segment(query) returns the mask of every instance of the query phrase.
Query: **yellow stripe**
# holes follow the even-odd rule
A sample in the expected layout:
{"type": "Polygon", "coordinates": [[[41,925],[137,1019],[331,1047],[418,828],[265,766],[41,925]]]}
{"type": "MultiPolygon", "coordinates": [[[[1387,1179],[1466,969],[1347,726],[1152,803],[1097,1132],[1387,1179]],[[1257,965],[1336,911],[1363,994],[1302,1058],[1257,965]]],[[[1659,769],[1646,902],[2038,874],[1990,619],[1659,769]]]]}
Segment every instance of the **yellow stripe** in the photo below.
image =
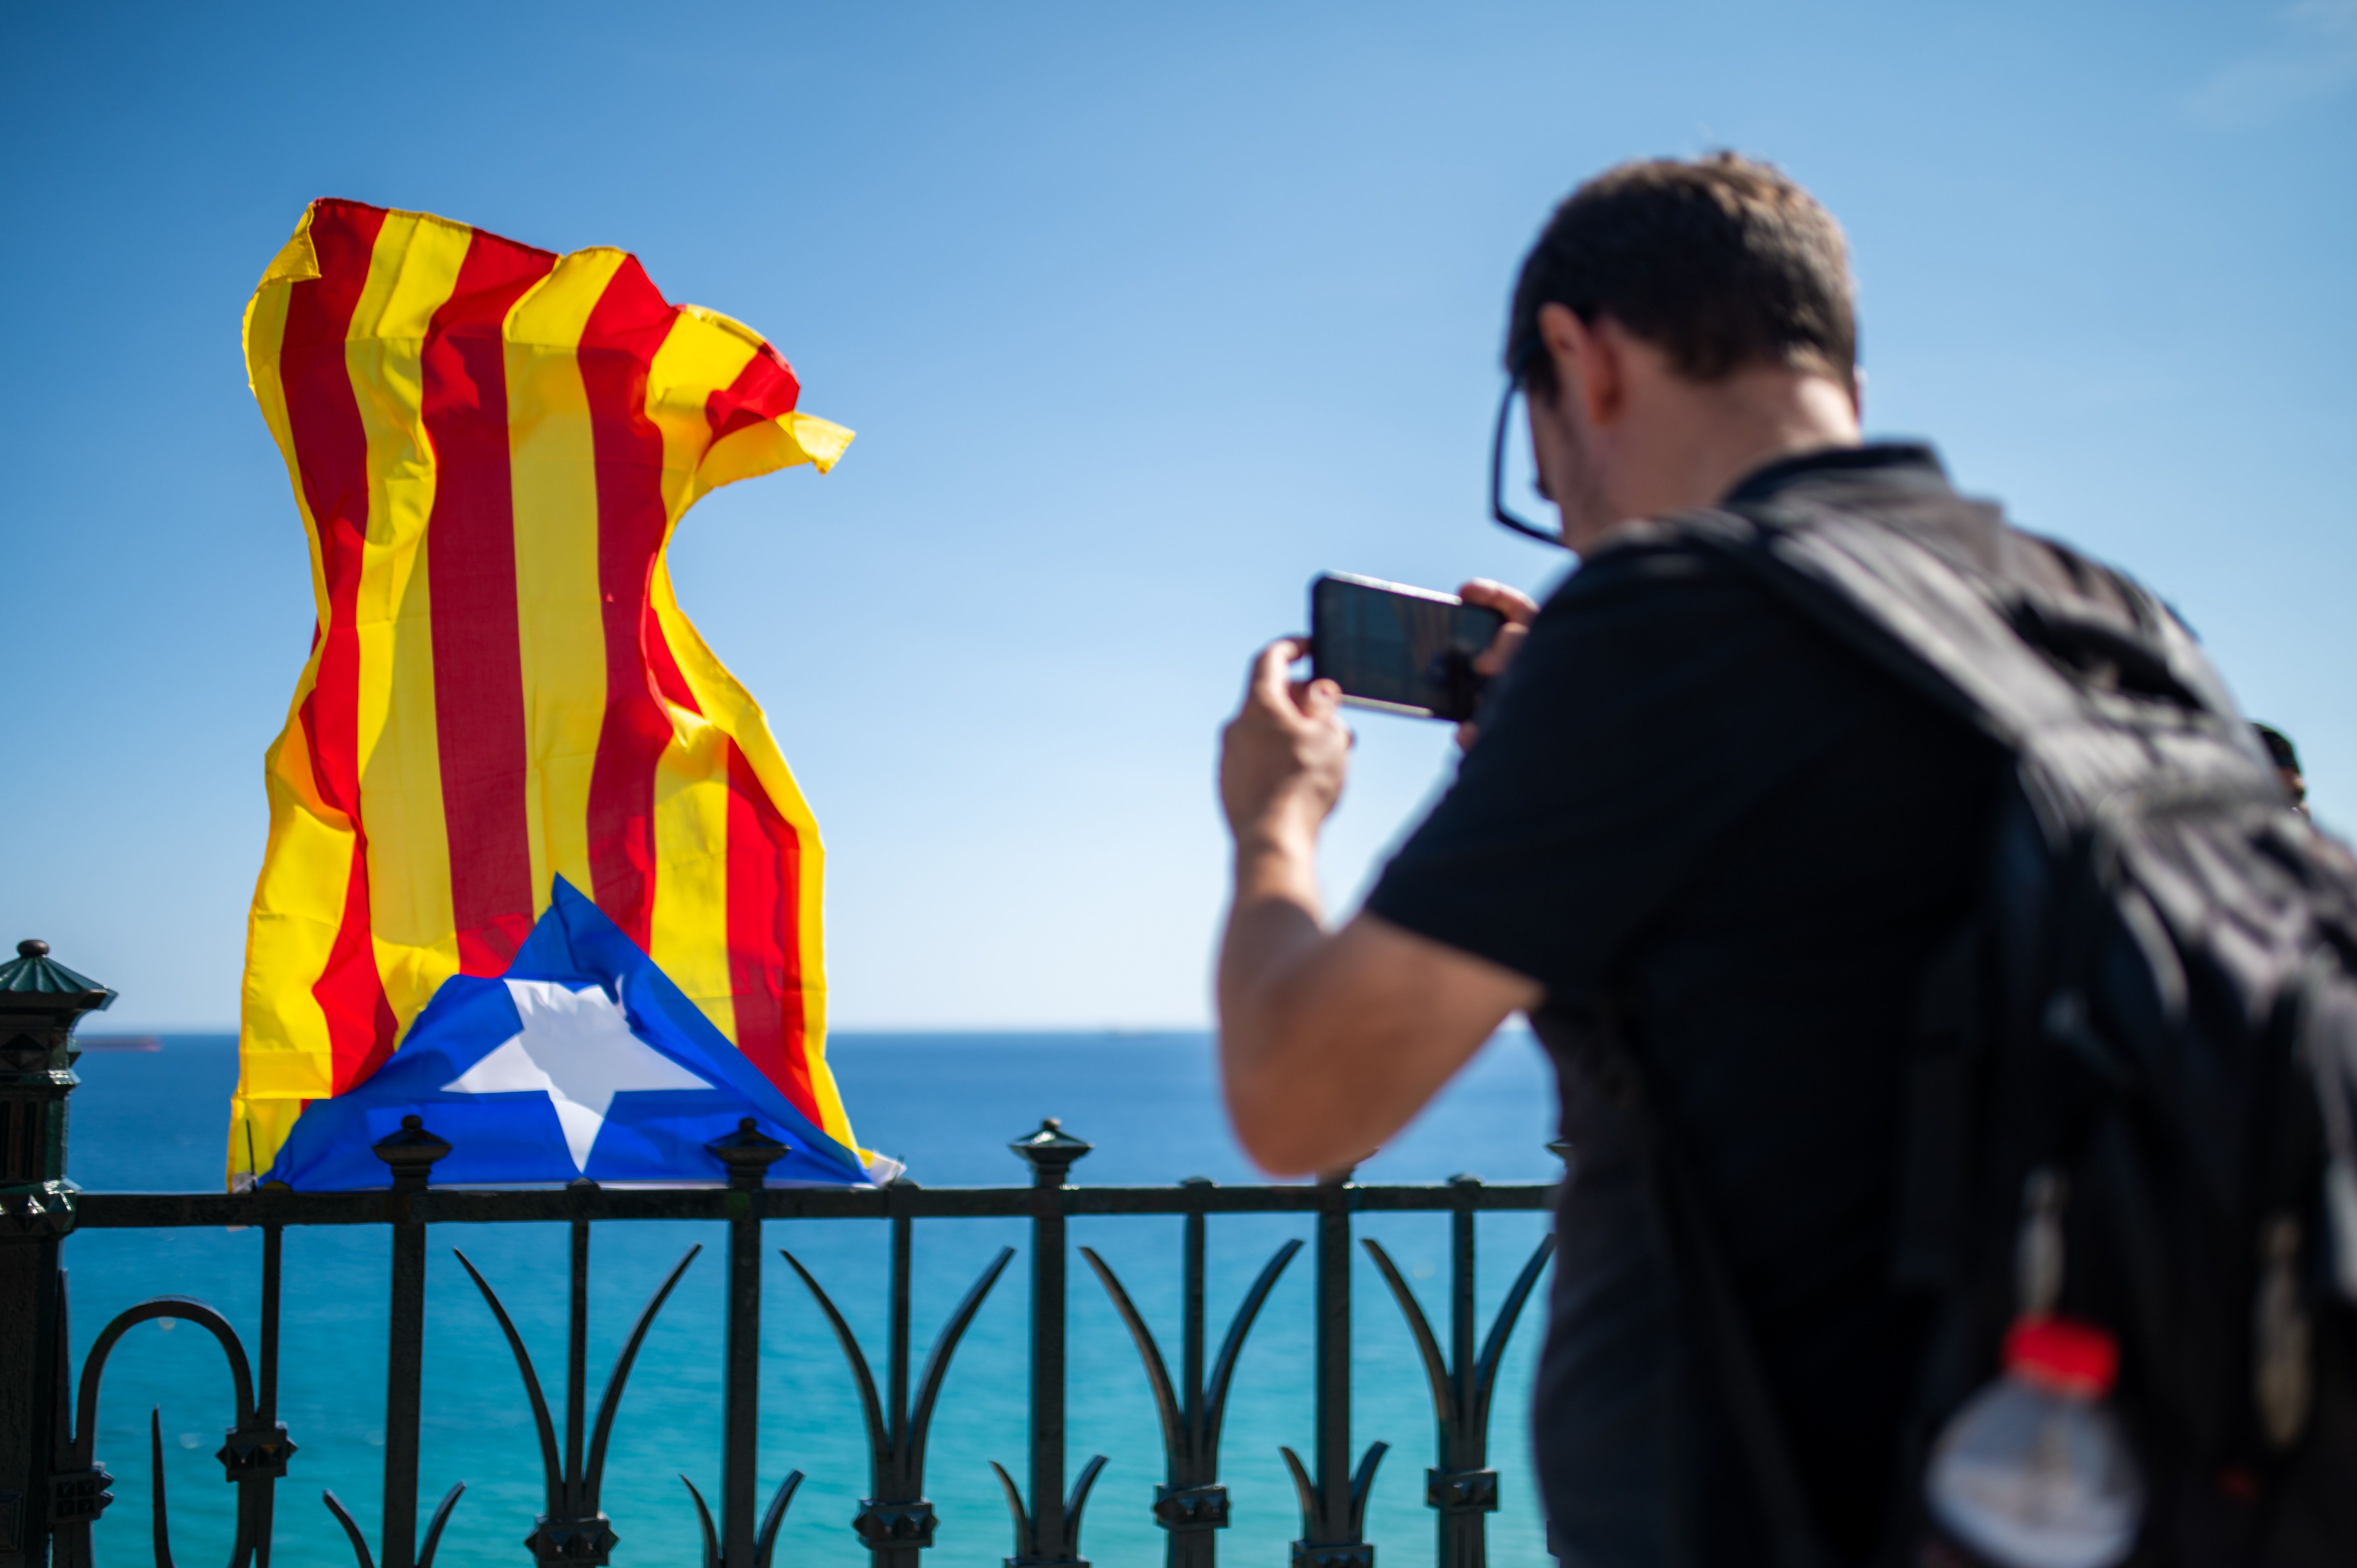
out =
{"type": "Polygon", "coordinates": [[[712,392],[727,388],[765,342],[753,329],[718,312],[685,305],[655,360],[649,389],[649,413],[666,435],[666,499],[673,523],[700,496],[726,484],[810,461],[823,473],[830,469],[854,437],[851,430],[798,411],[739,430],[711,445],[704,409],[712,392]],[[693,437],[694,446],[673,445],[673,429],[693,437]]]}
{"type": "Polygon", "coordinates": [[[665,562],[657,562],[651,592],[660,628],[705,718],[737,744],[771,803],[795,832],[800,846],[797,923],[802,990],[784,1000],[790,1008],[799,1003],[802,1012],[805,1048],[823,1131],[848,1147],[858,1147],[825,1058],[826,1009],[823,931],[823,845],[815,819],[784,760],[756,702],[717,659],[679,607],[665,562]]]}
{"type": "Polygon", "coordinates": [[[737,1041],[737,1030],[726,923],[727,805],[726,738],[712,723],[673,707],[674,739],[657,761],[654,810],[657,864],[651,926],[651,957],[729,1040],[737,1041]]]}
{"type": "MultiPolygon", "coordinates": [[[[302,1099],[325,1096],[332,1081],[333,1047],[328,1026],[311,988],[326,966],[338,933],[353,859],[353,832],[346,818],[318,801],[307,745],[299,719],[293,714],[269,755],[265,774],[272,824],[249,919],[248,955],[242,998],[241,1072],[231,1122],[231,1180],[267,1169],[302,1099]],[[251,1133],[239,1130],[241,1113],[259,1118],[251,1133]],[[282,1118],[256,1102],[284,1101],[282,1118]]],[[[297,711],[309,692],[307,679],[294,699],[297,711]]]]}
{"type": "Polygon", "coordinates": [[[645,411],[664,439],[662,490],[669,520],[673,525],[704,491],[695,487],[696,473],[712,444],[706,408],[712,393],[728,388],[759,350],[762,339],[740,324],[701,306],[682,306],[650,367],[645,411]]]}
{"type": "Polygon", "coordinates": [[[436,489],[435,460],[422,424],[422,348],[433,315],[452,294],[473,231],[425,215],[393,213],[382,223],[347,336],[347,360],[367,444],[370,513],[353,618],[358,653],[357,739],[363,821],[367,827],[371,937],[389,1005],[404,1028],[458,964],[439,767],[425,534],[436,489]]]}
{"type": "Polygon", "coordinates": [[[628,254],[598,248],[567,255],[511,308],[504,327],[522,671],[527,703],[527,811],[535,916],[545,910],[557,875],[587,897],[594,893],[587,847],[587,801],[605,704],[605,662],[597,556],[597,503],[593,433],[576,353],[589,315],[628,254]]]}
{"type": "Polygon", "coordinates": [[[742,428],[715,444],[696,471],[696,495],[725,485],[809,461],[822,473],[829,471],[853,439],[853,431],[828,421],[794,411],[771,421],[742,428]]]}
{"type": "MultiPolygon", "coordinates": [[[[654,823],[657,869],[651,926],[651,957],[733,1043],[737,1039],[726,926],[727,746],[724,732],[699,713],[666,704],[674,735],[658,762],[654,823]]],[[[669,532],[696,497],[695,475],[711,436],[705,409],[713,392],[728,387],[759,350],[759,339],[692,306],[682,309],[651,362],[645,412],[663,437],[662,485],[669,532]]],[[[655,575],[666,575],[659,554],[655,575]]]]}
{"type": "MultiPolygon", "coordinates": [[[[353,832],[349,820],[319,800],[299,714],[315,683],[318,655],[315,648],[298,681],[285,725],[265,757],[270,830],[250,914],[246,961],[241,1002],[240,1080],[232,1101],[227,1176],[232,1187],[248,1184],[273,1161],[306,1097],[324,1094],[331,1079],[333,1053],[328,1025],[310,987],[324,969],[339,927],[352,859],[353,832]]],[[[324,621],[328,603],[317,530],[300,478],[280,374],[280,355],[291,285],[318,275],[310,244],[308,211],[249,302],[243,327],[249,382],[285,461],[305,527],[317,616],[324,621]]]]}

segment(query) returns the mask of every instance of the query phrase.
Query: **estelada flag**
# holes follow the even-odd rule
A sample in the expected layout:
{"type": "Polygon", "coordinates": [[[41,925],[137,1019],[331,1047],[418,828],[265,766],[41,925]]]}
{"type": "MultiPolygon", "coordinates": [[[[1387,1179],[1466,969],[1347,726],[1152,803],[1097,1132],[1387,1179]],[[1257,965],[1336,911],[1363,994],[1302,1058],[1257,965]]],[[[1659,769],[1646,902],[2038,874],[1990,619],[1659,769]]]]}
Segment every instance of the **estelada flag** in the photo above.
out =
{"type": "Polygon", "coordinates": [[[446,981],[504,975],[564,883],[588,897],[824,1141],[849,1158],[857,1146],[824,1058],[820,837],[760,711],[680,611],[662,555],[672,530],[695,499],[717,486],[804,462],[830,468],[852,433],[798,411],[795,373],[761,336],[715,311],[667,303],[631,254],[599,247],[559,256],[433,215],[317,200],[264,276],[244,315],[249,382],[285,458],[308,539],[317,626],[284,731],[266,755],[270,834],[251,913],[228,1166],[232,1187],[268,1173],[306,1105],[344,1094],[379,1072],[446,981]]]}
{"type": "Polygon", "coordinates": [[[461,1184],[540,1183],[586,1176],[602,1182],[717,1181],[729,1174],[712,1145],[751,1126],[777,1145],[765,1175],[774,1183],[839,1185],[885,1178],[898,1167],[886,1161],[864,1170],[857,1156],[818,1132],[615,924],[559,876],[550,907],[499,978],[456,975],[442,983],[394,1052],[372,1076],[340,1094],[308,1103],[262,1176],[304,1191],[385,1187],[390,1169],[372,1149],[414,1114],[449,1146],[432,1169],[435,1179],[461,1184]]]}

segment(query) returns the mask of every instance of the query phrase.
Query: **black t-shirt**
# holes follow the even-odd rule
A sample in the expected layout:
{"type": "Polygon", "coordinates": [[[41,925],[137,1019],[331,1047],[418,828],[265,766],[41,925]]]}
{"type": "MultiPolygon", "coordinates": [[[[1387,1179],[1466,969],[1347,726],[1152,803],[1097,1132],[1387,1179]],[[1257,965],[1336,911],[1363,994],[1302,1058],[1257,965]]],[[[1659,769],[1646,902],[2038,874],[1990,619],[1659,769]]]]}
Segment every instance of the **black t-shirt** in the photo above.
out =
{"type": "MultiPolygon", "coordinates": [[[[1919,970],[1967,909],[1983,861],[2000,759],[1986,744],[1829,639],[1731,564],[1663,530],[1640,530],[1591,558],[1551,596],[1491,702],[1453,787],[1387,867],[1366,907],[1383,919],[1528,975],[1546,991],[1534,1024],[1561,1069],[1572,1169],[1557,1218],[1559,1262],[1534,1430],[1552,1528],[1567,1563],[1753,1562],[1747,1489],[1679,1310],[1648,1183],[1584,1045],[1601,1009],[1620,1018],[1658,1113],[1690,1161],[1729,1259],[1824,1535],[1847,1557],[1868,1552],[1894,1482],[1892,1451],[1919,1357],[1920,1322],[1886,1284],[1900,1048],[1919,970]]],[[[1836,486],[1850,505],[1904,504],[1947,482],[1927,447],[1882,445],[1792,458],[1755,473],[1728,499],[1759,499],[1789,485],[1836,486]]]]}

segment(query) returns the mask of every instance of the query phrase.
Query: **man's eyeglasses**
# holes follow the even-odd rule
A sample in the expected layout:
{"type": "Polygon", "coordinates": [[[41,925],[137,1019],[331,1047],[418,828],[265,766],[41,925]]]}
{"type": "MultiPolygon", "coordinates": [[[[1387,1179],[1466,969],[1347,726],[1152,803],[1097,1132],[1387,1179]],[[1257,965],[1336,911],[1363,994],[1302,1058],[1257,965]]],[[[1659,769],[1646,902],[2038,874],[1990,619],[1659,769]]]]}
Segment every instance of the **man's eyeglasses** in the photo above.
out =
{"type": "Polygon", "coordinates": [[[1543,341],[1534,336],[1514,356],[1510,366],[1509,382],[1500,408],[1494,430],[1491,483],[1491,513],[1495,521],[1509,529],[1554,546],[1566,547],[1559,527],[1546,528],[1524,519],[1508,506],[1505,496],[1507,445],[1517,399],[1524,395],[1524,376],[1543,341]]]}

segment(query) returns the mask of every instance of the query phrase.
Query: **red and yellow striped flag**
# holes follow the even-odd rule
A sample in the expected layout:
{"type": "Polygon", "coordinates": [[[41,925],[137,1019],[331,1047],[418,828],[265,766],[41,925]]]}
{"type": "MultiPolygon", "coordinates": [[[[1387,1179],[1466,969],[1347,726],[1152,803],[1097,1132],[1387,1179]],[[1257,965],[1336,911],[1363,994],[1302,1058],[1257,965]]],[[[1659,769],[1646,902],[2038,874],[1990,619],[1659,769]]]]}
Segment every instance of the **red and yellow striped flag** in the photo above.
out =
{"type": "Polygon", "coordinates": [[[621,928],[813,1123],[847,1148],[857,1148],[825,1061],[819,834],[759,708],[680,611],[663,558],[671,531],[695,499],[716,486],[803,462],[830,468],[852,433],[797,411],[798,380],[770,343],[726,316],[666,302],[631,254],[603,247],[559,256],[430,215],[320,199],[266,272],[244,317],[249,381],[287,467],[309,541],[317,629],[283,732],[267,755],[270,832],[250,922],[228,1174],[234,1187],[266,1169],[306,1101],[338,1095],[374,1072],[445,979],[500,973],[564,877],[621,928]]]}

